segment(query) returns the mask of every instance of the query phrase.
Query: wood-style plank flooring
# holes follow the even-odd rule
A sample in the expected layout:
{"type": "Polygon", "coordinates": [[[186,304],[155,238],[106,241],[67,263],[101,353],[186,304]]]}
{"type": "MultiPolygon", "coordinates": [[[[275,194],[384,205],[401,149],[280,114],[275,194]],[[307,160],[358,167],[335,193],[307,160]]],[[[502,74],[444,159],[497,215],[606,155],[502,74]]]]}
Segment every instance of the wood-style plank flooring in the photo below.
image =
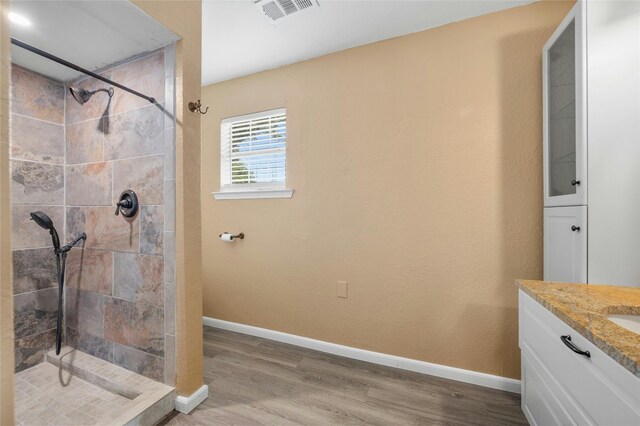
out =
{"type": "Polygon", "coordinates": [[[161,425],[342,425],[361,424],[384,425],[510,425],[527,424],[520,407],[519,395],[344,358],[255,337],[204,327],[204,356],[205,382],[209,387],[209,398],[189,415],[173,413],[161,425]]]}

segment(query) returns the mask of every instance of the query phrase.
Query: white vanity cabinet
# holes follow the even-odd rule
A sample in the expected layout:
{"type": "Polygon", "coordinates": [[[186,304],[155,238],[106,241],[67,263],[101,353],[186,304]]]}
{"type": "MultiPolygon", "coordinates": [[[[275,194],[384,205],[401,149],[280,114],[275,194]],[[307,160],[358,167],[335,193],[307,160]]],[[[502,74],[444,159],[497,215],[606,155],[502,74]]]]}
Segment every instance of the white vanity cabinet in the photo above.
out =
{"type": "Polygon", "coordinates": [[[640,77],[640,1],[605,1],[579,0],[543,48],[543,80],[544,240],[544,280],[640,286],[640,77]],[[569,232],[579,226],[581,231],[569,232]],[[566,221],[573,215],[575,222],[566,221]]]}
{"type": "Polygon", "coordinates": [[[519,294],[519,341],[522,359],[521,383],[522,389],[522,409],[529,423],[534,426],[567,425],[640,425],[640,379],[627,370],[520,289],[519,294]],[[562,339],[563,335],[579,351],[588,352],[589,356],[574,352],[562,339]]]}

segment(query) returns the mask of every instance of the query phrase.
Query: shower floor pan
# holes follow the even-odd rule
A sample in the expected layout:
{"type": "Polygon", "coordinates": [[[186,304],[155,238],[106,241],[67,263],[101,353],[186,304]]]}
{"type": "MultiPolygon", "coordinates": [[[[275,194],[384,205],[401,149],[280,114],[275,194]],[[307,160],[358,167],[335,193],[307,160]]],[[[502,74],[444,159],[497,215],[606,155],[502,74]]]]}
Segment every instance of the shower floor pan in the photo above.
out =
{"type": "Polygon", "coordinates": [[[64,347],[58,357],[53,350],[48,353],[44,362],[15,375],[16,407],[16,424],[24,425],[154,425],[174,409],[175,389],[69,347],[64,347]]]}

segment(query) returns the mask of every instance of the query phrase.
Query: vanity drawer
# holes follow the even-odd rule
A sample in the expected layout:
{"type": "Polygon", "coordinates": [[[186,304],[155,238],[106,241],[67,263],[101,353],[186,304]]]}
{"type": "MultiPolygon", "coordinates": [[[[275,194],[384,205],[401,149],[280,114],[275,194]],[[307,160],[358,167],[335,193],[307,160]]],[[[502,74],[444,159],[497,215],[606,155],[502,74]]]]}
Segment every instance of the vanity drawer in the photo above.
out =
{"type": "Polygon", "coordinates": [[[564,425],[569,425],[588,424],[587,420],[574,419],[568,412],[566,408],[567,402],[566,397],[562,402],[562,389],[558,388],[556,383],[546,370],[535,358],[529,351],[523,350],[522,355],[522,377],[527,379],[522,381],[522,409],[531,426],[564,425]]]}
{"type": "Polygon", "coordinates": [[[520,347],[525,355],[538,361],[540,366],[547,372],[547,381],[553,381],[550,388],[555,390],[555,396],[562,404],[567,413],[579,424],[624,425],[640,425],[640,379],[635,376],[529,296],[520,291],[520,347]],[[579,349],[590,352],[591,358],[572,352],[561,340],[561,336],[571,335],[571,342],[579,349]]]}

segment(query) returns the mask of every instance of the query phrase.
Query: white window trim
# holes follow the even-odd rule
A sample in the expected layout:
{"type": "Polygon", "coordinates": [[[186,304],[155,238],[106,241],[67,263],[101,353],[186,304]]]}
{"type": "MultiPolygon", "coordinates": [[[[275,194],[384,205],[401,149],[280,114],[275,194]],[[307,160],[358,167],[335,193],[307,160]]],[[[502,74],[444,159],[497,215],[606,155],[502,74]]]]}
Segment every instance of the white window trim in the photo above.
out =
{"type": "Polygon", "coordinates": [[[261,190],[228,191],[222,192],[212,192],[213,197],[217,200],[258,199],[292,198],[293,193],[293,189],[265,189],[261,190]]]}
{"type": "MultiPolygon", "coordinates": [[[[263,199],[286,198],[292,198],[294,190],[286,188],[286,180],[284,182],[226,185],[221,185],[220,191],[211,193],[213,197],[217,200],[248,199],[263,199]]],[[[286,108],[279,108],[277,109],[264,111],[238,116],[231,117],[223,119],[221,124],[231,121],[242,121],[255,119],[269,114],[282,113],[286,113],[286,108]]]]}

